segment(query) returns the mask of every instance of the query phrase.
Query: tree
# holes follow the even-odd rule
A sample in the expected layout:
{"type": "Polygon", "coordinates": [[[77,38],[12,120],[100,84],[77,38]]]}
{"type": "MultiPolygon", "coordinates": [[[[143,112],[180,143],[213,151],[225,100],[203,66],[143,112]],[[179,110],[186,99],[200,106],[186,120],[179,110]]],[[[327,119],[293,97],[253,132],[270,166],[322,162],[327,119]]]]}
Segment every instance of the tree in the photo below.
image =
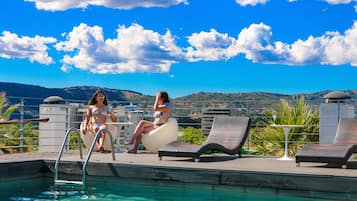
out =
{"type": "MultiPolygon", "coordinates": [[[[0,140],[0,147],[5,146],[12,146],[17,143],[14,141],[16,140],[10,139],[14,136],[12,132],[20,129],[14,127],[17,125],[1,125],[0,128],[0,138],[3,140],[0,140]]],[[[0,92],[0,120],[2,121],[9,120],[9,119],[11,115],[19,106],[19,104],[11,105],[9,106],[7,103],[6,93],[4,92],[0,92]]],[[[8,149],[0,149],[0,153],[8,153],[11,151],[8,149]]]]}
{"type": "Polygon", "coordinates": [[[269,110],[265,111],[263,118],[258,121],[255,129],[251,129],[250,133],[252,145],[251,146],[257,153],[264,155],[275,155],[279,156],[283,155],[285,142],[284,144],[285,137],[282,128],[271,127],[272,124],[285,124],[304,125],[304,127],[292,129],[288,137],[288,141],[293,143],[289,144],[289,155],[295,155],[297,151],[301,148],[304,143],[314,141],[318,141],[318,136],[314,134],[319,131],[319,125],[318,112],[313,110],[313,109],[309,104],[305,103],[304,96],[299,97],[293,97],[291,103],[283,99],[276,110],[269,110]],[[276,119],[273,118],[273,113],[276,113],[276,119]]]}
{"type": "Polygon", "coordinates": [[[17,104],[9,106],[7,104],[6,93],[4,92],[0,92],[0,120],[8,120],[13,112],[19,107],[19,104],[17,104]]]}

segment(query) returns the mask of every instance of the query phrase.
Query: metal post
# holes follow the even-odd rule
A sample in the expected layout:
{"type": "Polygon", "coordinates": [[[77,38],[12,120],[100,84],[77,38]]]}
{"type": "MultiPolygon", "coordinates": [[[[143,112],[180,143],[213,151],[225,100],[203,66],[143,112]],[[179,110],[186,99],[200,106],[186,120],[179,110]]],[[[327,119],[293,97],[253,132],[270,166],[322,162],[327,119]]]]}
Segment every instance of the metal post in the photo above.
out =
{"type": "MultiPolygon", "coordinates": [[[[69,111],[70,113],[69,108],[69,104],[67,100],[65,103],[66,110],[65,125],[66,130],[69,130],[70,129],[69,124],[70,126],[69,119],[69,115],[70,117],[69,111]]],[[[69,137],[66,143],[67,147],[66,145],[66,150],[69,150],[70,148],[70,142],[69,137]]]]}
{"type": "MultiPolygon", "coordinates": [[[[248,135],[247,142],[248,140],[247,145],[247,154],[250,154],[250,136],[248,133],[248,135]]],[[[246,105],[246,116],[249,117],[249,110],[248,112],[249,108],[249,104],[247,100],[246,105]]]]}
{"type": "Polygon", "coordinates": [[[20,152],[23,152],[24,150],[23,145],[24,147],[24,100],[25,99],[21,98],[20,107],[20,152]]]}
{"type": "Polygon", "coordinates": [[[337,121],[339,125],[340,118],[340,114],[341,116],[340,111],[340,105],[341,101],[338,100],[337,102],[338,106],[338,114],[337,121]]]}

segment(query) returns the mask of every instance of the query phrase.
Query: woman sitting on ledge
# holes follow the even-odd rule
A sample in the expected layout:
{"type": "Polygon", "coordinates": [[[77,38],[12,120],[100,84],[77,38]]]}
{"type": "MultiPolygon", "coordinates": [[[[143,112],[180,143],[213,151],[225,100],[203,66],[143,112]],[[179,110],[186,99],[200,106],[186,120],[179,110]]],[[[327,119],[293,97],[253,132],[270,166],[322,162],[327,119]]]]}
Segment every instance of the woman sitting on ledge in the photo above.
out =
{"type": "Polygon", "coordinates": [[[126,152],[130,153],[136,153],[139,144],[143,135],[150,132],[151,131],[167,122],[171,114],[172,106],[169,99],[168,93],[164,91],[163,91],[156,94],[156,98],[153,109],[154,111],[154,116],[155,120],[152,122],[144,120],[141,120],[138,124],[135,129],[132,137],[130,141],[126,142],[127,146],[129,144],[133,144],[133,147],[126,152]]]}

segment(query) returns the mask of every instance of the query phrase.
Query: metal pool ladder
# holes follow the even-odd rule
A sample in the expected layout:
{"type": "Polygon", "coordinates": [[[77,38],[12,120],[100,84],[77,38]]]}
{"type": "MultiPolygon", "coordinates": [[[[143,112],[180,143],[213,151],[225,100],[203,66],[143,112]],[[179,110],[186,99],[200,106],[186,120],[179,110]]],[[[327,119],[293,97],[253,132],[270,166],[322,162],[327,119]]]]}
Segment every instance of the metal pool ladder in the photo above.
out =
{"type": "Polygon", "coordinates": [[[89,150],[87,157],[82,167],[82,179],[81,181],[69,180],[64,180],[58,179],[58,175],[59,165],[66,143],[68,139],[69,133],[74,132],[78,134],[78,138],[80,154],[80,159],[83,159],[82,146],[81,138],[79,129],[74,128],[70,128],[66,133],[59,153],[55,164],[55,165],[54,186],[61,185],[76,185],[81,187],[85,187],[86,183],[86,174],[87,166],[89,162],[91,156],[97,140],[103,133],[104,132],[109,135],[110,138],[112,155],[113,160],[115,160],[115,155],[113,143],[113,139],[112,135],[108,129],[102,129],[97,132],[89,150]]]}

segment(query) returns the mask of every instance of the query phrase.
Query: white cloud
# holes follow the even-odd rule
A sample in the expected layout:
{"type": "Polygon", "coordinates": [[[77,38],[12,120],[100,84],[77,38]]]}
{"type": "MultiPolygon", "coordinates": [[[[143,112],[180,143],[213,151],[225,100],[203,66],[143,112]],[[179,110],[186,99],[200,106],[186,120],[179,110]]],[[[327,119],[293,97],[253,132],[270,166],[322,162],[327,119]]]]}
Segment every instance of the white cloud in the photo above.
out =
{"type": "Polygon", "coordinates": [[[85,24],[80,24],[69,33],[66,41],[60,42],[56,44],[56,49],[70,53],[63,57],[62,61],[66,69],[71,66],[96,73],[113,73],[136,72],[169,72],[171,65],[185,58],[181,49],[176,46],[174,38],[168,30],[163,36],[156,32],[149,30],[145,30],[142,26],[135,24],[129,27],[121,26],[117,29],[117,37],[112,39],[104,39],[102,28],[98,26],[91,27],[85,24]]]}
{"type": "Polygon", "coordinates": [[[71,71],[72,67],[68,65],[64,64],[65,65],[62,65],[60,69],[64,72],[66,72],[66,73],[71,71]]]}
{"type": "Polygon", "coordinates": [[[352,2],[354,0],[325,0],[327,3],[332,4],[347,4],[352,2]]]}
{"type": "Polygon", "coordinates": [[[346,30],[344,34],[341,34],[337,32],[327,32],[323,35],[319,37],[315,37],[311,36],[304,40],[299,39],[291,44],[284,43],[280,41],[275,42],[271,41],[272,32],[270,27],[262,23],[258,24],[252,24],[247,28],[243,29],[239,35],[235,48],[238,53],[242,53],[246,55],[246,58],[252,60],[253,62],[295,65],[325,64],[332,65],[336,65],[349,64],[353,66],[357,66],[357,20],[351,29],[346,30]]]}
{"type": "Polygon", "coordinates": [[[51,37],[47,37],[37,36],[33,37],[23,36],[20,37],[16,34],[12,33],[8,31],[3,31],[0,37],[0,57],[7,58],[15,58],[28,59],[32,62],[37,62],[43,64],[49,64],[53,63],[53,58],[49,57],[47,52],[48,48],[45,44],[55,43],[56,39],[51,37]]]}
{"type": "MultiPolygon", "coordinates": [[[[140,25],[134,24],[128,27],[122,26],[117,27],[117,37],[104,39],[102,27],[97,26],[89,26],[82,23],[67,34],[65,40],[54,45],[56,49],[65,53],[61,61],[62,65],[61,70],[68,73],[72,68],[77,68],[94,73],[109,73],[113,74],[131,72],[169,72],[172,65],[179,62],[215,61],[226,60],[242,54],[249,60],[257,63],[272,64],[297,65],[299,66],[316,64],[335,65],[341,65],[345,64],[357,66],[357,20],[351,28],[342,33],[336,32],[327,32],[321,36],[310,36],[306,39],[298,39],[291,44],[272,40],[272,28],[264,23],[253,24],[241,30],[236,38],[225,33],[220,33],[213,29],[207,32],[194,33],[187,37],[188,47],[178,47],[173,36],[169,30],[162,34],[146,29],[140,25]]],[[[48,64],[54,61],[47,54],[47,43],[55,43],[56,39],[37,36],[33,38],[27,37],[21,37],[5,31],[0,39],[0,56],[6,58],[24,58],[44,64],[48,64]]]]}
{"type": "Polygon", "coordinates": [[[334,65],[349,64],[353,66],[357,66],[357,21],[355,21],[353,27],[345,31],[343,35],[337,32],[335,33],[327,33],[324,37],[326,41],[326,45],[325,52],[326,58],[325,63],[334,65]]]}
{"type": "Polygon", "coordinates": [[[357,11],[357,0],[325,0],[325,2],[326,2],[333,5],[344,4],[349,4],[353,2],[355,2],[354,8],[356,13],[357,11]]]}
{"type": "Polygon", "coordinates": [[[257,63],[272,64],[297,65],[302,66],[315,64],[338,65],[348,64],[353,66],[357,66],[357,20],[353,26],[342,34],[338,32],[328,32],[318,37],[310,36],[305,40],[299,39],[290,44],[279,41],[272,41],[272,31],[271,27],[262,23],[258,24],[252,24],[248,27],[243,29],[236,39],[226,34],[219,33],[213,29],[209,32],[205,32],[195,33],[188,37],[188,41],[191,47],[186,48],[187,52],[187,59],[191,62],[203,60],[208,61],[223,60],[231,58],[240,54],[244,54],[247,59],[257,63]]]}
{"type": "Polygon", "coordinates": [[[262,23],[258,24],[253,24],[248,27],[243,29],[239,35],[236,45],[237,52],[245,54],[246,58],[254,62],[275,64],[304,65],[314,63],[320,63],[320,58],[322,52],[323,46],[320,40],[310,37],[305,41],[299,39],[291,45],[280,41],[275,42],[271,40],[272,34],[271,27],[268,26],[262,23]]]}
{"type": "Polygon", "coordinates": [[[258,4],[264,4],[270,0],[236,0],[236,3],[242,6],[248,6],[248,5],[252,6],[256,6],[258,4]]]}
{"type": "MultiPolygon", "coordinates": [[[[244,53],[246,56],[246,58],[255,61],[264,61],[268,58],[273,59],[270,54],[275,51],[270,40],[272,35],[271,28],[263,23],[259,24],[253,24],[248,27],[243,29],[240,33],[236,42],[235,47],[237,53],[244,53]]],[[[276,52],[283,52],[285,48],[285,44],[278,43],[276,52]]],[[[279,58],[274,58],[277,60],[279,58]]]]}
{"type": "Polygon", "coordinates": [[[168,7],[176,5],[183,3],[184,4],[188,4],[188,0],[24,0],[30,2],[34,2],[37,9],[41,10],[54,11],[62,11],[74,8],[86,8],[91,5],[96,6],[102,6],[110,8],[119,9],[130,9],[138,7],[168,7]]]}
{"type": "Polygon", "coordinates": [[[195,33],[188,37],[188,41],[191,47],[187,48],[187,57],[189,61],[209,60],[213,61],[216,60],[227,59],[233,56],[230,51],[230,47],[234,44],[235,40],[234,38],[228,36],[228,34],[224,34],[218,33],[215,29],[211,29],[210,32],[205,32],[195,33]]]}

